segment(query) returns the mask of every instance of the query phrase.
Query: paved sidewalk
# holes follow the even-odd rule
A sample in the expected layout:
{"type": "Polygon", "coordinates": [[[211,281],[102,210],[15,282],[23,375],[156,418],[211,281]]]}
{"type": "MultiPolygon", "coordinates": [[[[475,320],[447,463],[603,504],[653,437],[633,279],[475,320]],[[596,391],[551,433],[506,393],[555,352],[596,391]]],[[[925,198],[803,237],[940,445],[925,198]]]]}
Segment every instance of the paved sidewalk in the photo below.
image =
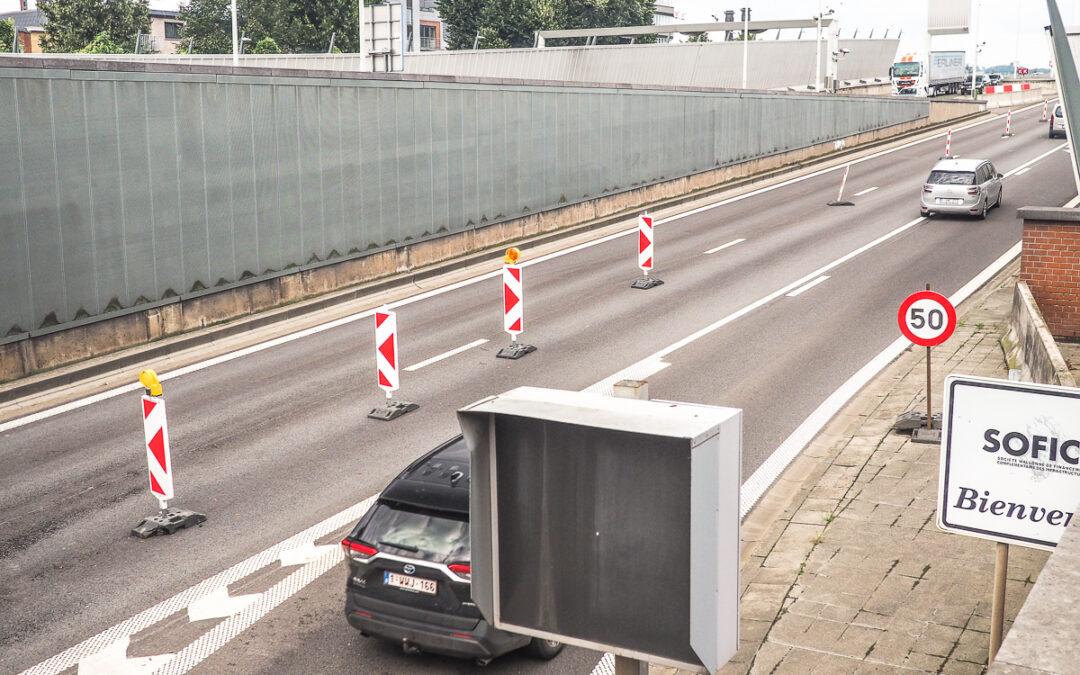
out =
{"type": "MultiPolygon", "coordinates": [[[[916,444],[889,429],[900,412],[925,409],[925,349],[911,349],[884,371],[839,414],[793,464],[743,527],[742,641],[739,653],[723,673],[983,672],[987,659],[994,545],[988,541],[940,532],[935,521],[939,445],[916,444]]],[[[1005,329],[1017,267],[1013,264],[961,307],[960,324],[954,337],[934,351],[934,409],[939,412],[943,378],[951,372],[1006,378],[1007,372],[999,340],[1005,329]]],[[[1047,557],[1045,552],[1011,546],[1006,616],[1008,629],[1047,557]]]]}

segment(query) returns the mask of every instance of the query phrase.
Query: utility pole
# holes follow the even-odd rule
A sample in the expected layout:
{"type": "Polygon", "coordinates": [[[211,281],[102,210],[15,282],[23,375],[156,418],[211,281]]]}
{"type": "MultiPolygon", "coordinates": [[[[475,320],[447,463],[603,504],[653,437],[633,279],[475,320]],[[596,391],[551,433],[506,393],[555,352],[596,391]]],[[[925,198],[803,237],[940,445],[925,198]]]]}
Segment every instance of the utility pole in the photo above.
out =
{"type": "Polygon", "coordinates": [[[231,20],[232,42],[233,65],[235,66],[239,65],[239,52],[240,46],[238,32],[237,9],[237,0],[231,0],[231,20]]]}
{"type": "Polygon", "coordinates": [[[822,87],[821,76],[821,43],[822,21],[822,1],[818,0],[817,24],[816,43],[815,74],[815,91],[820,91],[822,87]]]}
{"type": "Polygon", "coordinates": [[[365,35],[365,9],[364,0],[357,0],[358,6],[358,30],[359,44],[358,53],[362,69],[366,61],[367,49],[365,35]]]}
{"type": "Polygon", "coordinates": [[[975,2],[975,16],[973,17],[974,49],[971,86],[973,100],[978,98],[978,92],[976,87],[977,77],[979,46],[979,39],[978,35],[979,21],[981,18],[981,2],[975,2]]]}
{"type": "Polygon", "coordinates": [[[1015,81],[1018,77],[1018,72],[1020,29],[1022,0],[1017,0],[1016,4],[1017,6],[1015,47],[1013,66],[1013,78],[1015,81]]]}
{"type": "Polygon", "coordinates": [[[750,15],[750,7],[742,8],[743,16],[743,53],[742,76],[742,89],[748,89],[748,27],[750,15]]]}

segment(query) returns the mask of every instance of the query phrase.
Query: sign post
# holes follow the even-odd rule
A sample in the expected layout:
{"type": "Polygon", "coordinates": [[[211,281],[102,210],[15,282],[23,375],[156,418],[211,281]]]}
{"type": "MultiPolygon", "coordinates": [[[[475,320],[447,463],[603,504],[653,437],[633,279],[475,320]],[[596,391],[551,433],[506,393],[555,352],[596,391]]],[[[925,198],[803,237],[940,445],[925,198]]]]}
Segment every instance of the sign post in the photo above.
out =
{"type": "Polygon", "coordinates": [[[393,392],[399,389],[399,381],[398,337],[396,313],[384,306],[375,312],[375,355],[378,386],[385,392],[386,400],[385,405],[373,408],[366,417],[383,421],[389,421],[419,408],[419,404],[403,401],[393,401],[393,392]]]}
{"type": "Polygon", "coordinates": [[[144,445],[148,467],[149,489],[159,503],[159,514],[145,518],[132,530],[132,534],[144,539],[159,534],[170,534],[179,529],[201,524],[207,519],[204,514],[168,507],[168,502],[174,498],[173,469],[163,388],[154,370],[148,369],[140,373],[139,380],[144,388],[144,394],[141,398],[144,433],[144,445]]]}
{"type": "Polygon", "coordinates": [[[522,267],[516,264],[520,257],[520,250],[512,246],[505,253],[502,277],[503,285],[503,307],[504,329],[511,337],[511,345],[500,350],[496,355],[497,358],[516,360],[536,350],[535,346],[520,343],[516,340],[523,331],[523,314],[524,300],[522,267]]]}
{"type": "Polygon", "coordinates": [[[995,572],[993,588],[989,658],[992,663],[1002,642],[1009,544],[1052,550],[1076,514],[1080,482],[1080,389],[967,376],[951,376],[946,379],[937,512],[938,527],[949,532],[988,539],[995,542],[995,572]]]}
{"type": "Polygon", "coordinates": [[[926,417],[925,428],[913,430],[913,442],[928,443],[938,443],[941,439],[941,431],[933,429],[932,396],[931,348],[945,342],[955,331],[957,320],[956,311],[950,301],[941,294],[931,291],[928,283],[926,289],[908,296],[900,306],[897,317],[902,334],[913,343],[926,348],[926,417]]]}
{"type": "Polygon", "coordinates": [[[630,288],[647,290],[663,284],[662,280],[648,275],[654,266],[654,241],[653,218],[644,212],[638,219],[639,268],[643,271],[643,276],[632,283],[630,288]]]}

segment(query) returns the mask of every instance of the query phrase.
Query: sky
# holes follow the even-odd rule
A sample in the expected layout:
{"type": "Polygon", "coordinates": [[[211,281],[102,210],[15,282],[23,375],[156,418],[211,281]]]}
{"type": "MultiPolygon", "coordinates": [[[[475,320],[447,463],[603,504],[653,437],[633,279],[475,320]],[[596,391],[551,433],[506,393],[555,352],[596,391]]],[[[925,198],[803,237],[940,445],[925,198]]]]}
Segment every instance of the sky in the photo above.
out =
{"type": "MultiPolygon", "coordinates": [[[[1049,67],[1050,53],[1043,27],[1049,23],[1045,0],[973,0],[974,22],[978,25],[979,41],[985,43],[979,56],[980,67],[1011,63],[1019,51],[1019,64],[1030,67],[1049,67]]],[[[887,27],[891,37],[902,29],[900,53],[918,52],[925,48],[928,0],[822,0],[823,7],[835,9],[843,37],[850,37],[857,27],[861,38],[867,36],[873,27],[875,37],[882,36],[887,27]]],[[[676,12],[683,15],[685,21],[710,21],[712,13],[721,16],[724,9],[735,9],[737,19],[740,6],[751,6],[753,20],[810,18],[818,12],[819,0],[674,0],[676,12]]],[[[974,35],[934,36],[932,44],[934,50],[966,50],[971,64],[974,35]]],[[[1080,0],[1057,0],[1066,25],[1080,24],[1080,0]]],[[[798,32],[790,30],[791,38],[798,32]]]]}

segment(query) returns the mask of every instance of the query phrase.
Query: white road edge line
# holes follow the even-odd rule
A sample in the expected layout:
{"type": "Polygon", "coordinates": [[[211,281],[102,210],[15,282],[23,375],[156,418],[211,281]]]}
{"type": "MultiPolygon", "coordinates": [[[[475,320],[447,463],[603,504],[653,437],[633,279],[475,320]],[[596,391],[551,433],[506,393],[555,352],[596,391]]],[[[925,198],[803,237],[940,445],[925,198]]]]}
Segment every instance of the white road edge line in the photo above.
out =
{"type": "Polygon", "coordinates": [[[1015,174],[1013,175],[1021,175],[1031,170],[1031,167],[1025,167],[1025,168],[1019,171],[1015,174]]]}
{"type": "Polygon", "coordinates": [[[854,194],[853,196],[856,197],[862,196],[870,193],[880,188],[877,186],[873,186],[868,188],[854,194]]]}
{"type": "Polygon", "coordinates": [[[830,278],[829,276],[825,276],[823,275],[795,290],[787,294],[787,297],[796,297],[810,289],[824,282],[830,278]]]}
{"type": "MultiPolygon", "coordinates": [[[[376,499],[374,495],[243,561],[24,671],[24,675],[56,674],[183,609],[198,600],[279,560],[283,551],[309,546],[315,541],[358,520],[376,499]]],[[[776,478],[829,419],[862,385],[848,385],[862,376],[864,384],[896,356],[884,357],[894,349],[897,356],[909,344],[901,338],[888,347],[822,403],[754,473],[740,491],[740,517],[744,518],[776,478]]],[[[182,650],[168,663],[168,672],[187,672],[253,623],[334,566],[342,554],[335,546],[324,555],[298,569],[261,596],[259,600],[240,613],[225,620],[182,650]]],[[[591,386],[585,390],[609,393],[614,382],[643,374],[651,374],[669,366],[662,358],[766,304],[810,280],[924,221],[920,217],[887,233],[809,274],[591,386]]],[[[1019,252],[1019,243],[951,297],[955,304],[965,299],[1019,252]]],[[[1027,162],[1031,165],[1050,152],[1027,162]]]]}
{"type": "Polygon", "coordinates": [[[739,238],[716,247],[705,251],[703,255],[710,255],[720,251],[736,245],[745,241],[745,238],[739,238]]]}
{"type": "MultiPolygon", "coordinates": [[[[188,374],[366,318],[374,314],[373,308],[209,359],[158,375],[160,380],[165,381],[188,374]]],[[[942,132],[889,149],[755,190],[659,220],[656,224],[663,224],[746,199],[860,163],[944,137],[946,133],[942,132]]],[[[0,433],[140,389],[139,383],[132,383],[5,422],[0,424],[0,433]]],[[[391,309],[411,304],[499,276],[502,271],[496,270],[411,296],[388,304],[391,309]]],[[[629,229],[554,252],[523,263],[522,266],[531,266],[636,233],[637,227],[629,229]]],[[[1003,115],[997,115],[952,129],[957,132],[980,126],[1000,119],[1003,115]]],[[[1036,108],[1040,103],[1014,111],[1018,113],[1036,108]]]]}
{"type": "Polygon", "coordinates": [[[460,353],[487,343],[489,339],[479,339],[471,342],[420,362],[403,369],[407,372],[412,372],[451,357],[460,353]]]}

